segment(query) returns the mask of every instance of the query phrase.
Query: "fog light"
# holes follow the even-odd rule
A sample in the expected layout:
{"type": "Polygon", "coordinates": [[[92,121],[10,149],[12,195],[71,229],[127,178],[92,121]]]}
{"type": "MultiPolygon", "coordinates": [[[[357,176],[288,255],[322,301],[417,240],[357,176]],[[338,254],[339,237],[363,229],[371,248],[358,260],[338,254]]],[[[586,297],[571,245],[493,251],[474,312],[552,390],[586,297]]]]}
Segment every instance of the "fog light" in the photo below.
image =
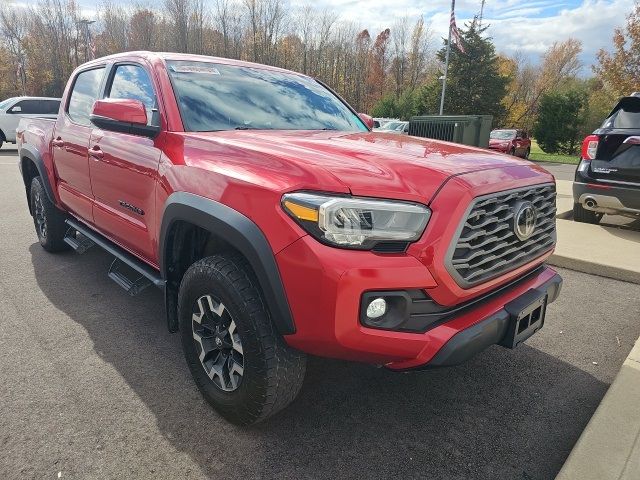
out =
{"type": "Polygon", "coordinates": [[[387,306],[387,302],[382,298],[376,298],[370,302],[367,308],[366,313],[367,317],[371,319],[375,319],[383,316],[386,312],[387,306]]]}

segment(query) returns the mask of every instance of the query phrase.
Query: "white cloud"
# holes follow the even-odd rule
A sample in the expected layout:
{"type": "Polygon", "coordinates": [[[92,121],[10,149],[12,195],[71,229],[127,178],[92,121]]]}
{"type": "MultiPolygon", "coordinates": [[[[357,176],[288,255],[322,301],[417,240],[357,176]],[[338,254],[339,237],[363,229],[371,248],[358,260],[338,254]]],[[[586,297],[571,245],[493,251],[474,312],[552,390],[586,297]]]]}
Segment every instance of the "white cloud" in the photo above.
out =
{"type": "MultiPolygon", "coordinates": [[[[614,28],[624,24],[626,15],[633,9],[634,0],[586,0],[575,6],[575,0],[562,3],[545,0],[522,1],[518,0],[489,0],[486,4],[483,24],[490,25],[487,34],[493,38],[498,51],[511,54],[517,51],[524,53],[535,63],[543,52],[556,41],[576,38],[583,43],[583,61],[588,65],[594,61],[596,52],[601,48],[610,47],[614,28]]],[[[326,8],[339,14],[342,20],[352,21],[369,30],[374,35],[384,28],[391,27],[396,19],[406,16],[413,18],[423,15],[430,24],[436,40],[448,34],[450,0],[419,1],[411,0],[349,0],[318,0],[313,4],[319,8],[326,8]]],[[[470,21],[479,10],[480,0],[457,0],[456,5],[458,26],[462,26],[465,21],[470,21]]],[[[292,5],[308,4],[308,0],[292,0],[292,5]]]]}
{"type": "Polygon", "coordinates": [[[498,49],[508,53],[519,51],[531,54],[540,54],[556,41],[561,41],[571,37],[582,41],[585,58],[593,58],[598,50],[610,46],[614,28],[624,24],[626,15],[633,8],[634,0],[587,0],[581,5],[573,9],[566,8],[559,11],[556,15],[545,17],[532,18],[527,16],[518,16],[508,19],[486,18],[490,26],[488,33],[493,37],[498,49]]]}

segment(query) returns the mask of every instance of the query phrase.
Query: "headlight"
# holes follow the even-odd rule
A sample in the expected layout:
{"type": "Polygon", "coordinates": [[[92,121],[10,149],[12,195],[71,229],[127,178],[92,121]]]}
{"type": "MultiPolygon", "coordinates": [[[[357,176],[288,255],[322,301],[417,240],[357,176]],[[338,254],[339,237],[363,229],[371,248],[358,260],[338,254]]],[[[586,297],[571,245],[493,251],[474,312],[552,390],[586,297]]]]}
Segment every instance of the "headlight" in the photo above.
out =
{"type": "Polygon", "coordinates": [[[324,243],[345,248],[372,249],[378,242],[410,242],[418,240],[422,234],[432,213],[426,206],[414,203],[351,197],[344,197],[307,193],[292,193],[283,195],[282,204],[285,211],[310,234],[324,243]]]}

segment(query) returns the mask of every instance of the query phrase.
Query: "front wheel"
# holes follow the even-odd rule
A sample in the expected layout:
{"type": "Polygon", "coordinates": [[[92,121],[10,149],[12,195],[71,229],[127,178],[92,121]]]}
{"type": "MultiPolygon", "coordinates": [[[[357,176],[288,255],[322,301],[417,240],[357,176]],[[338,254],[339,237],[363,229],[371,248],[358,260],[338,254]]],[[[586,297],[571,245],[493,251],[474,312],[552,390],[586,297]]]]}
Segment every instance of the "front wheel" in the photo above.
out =
{"type": "Polygon", "coordinates": [[[186,360],[198,388],[206,400],[227,420],[237,425],[249,425],[266,419],[285,407],[296,397],[301,387],[305,372],[306,356],[287,346],[273,325],[256,281],[244,257],[237,253],[207,257],[193,264],[185,273],[179,289],[178,302],[181,340],[186,360]]]}
{"type": "Polygon", "coordinates": [[[49,252],[58,252],[68,250],[70,247],[64,240],[66,229],[65,218],[65,214],[54,205],[49,198],[44,188],[40,177],[36,177],[32,180],[30,192],[31,211],[39,241],[42,247],[49,252]]]}

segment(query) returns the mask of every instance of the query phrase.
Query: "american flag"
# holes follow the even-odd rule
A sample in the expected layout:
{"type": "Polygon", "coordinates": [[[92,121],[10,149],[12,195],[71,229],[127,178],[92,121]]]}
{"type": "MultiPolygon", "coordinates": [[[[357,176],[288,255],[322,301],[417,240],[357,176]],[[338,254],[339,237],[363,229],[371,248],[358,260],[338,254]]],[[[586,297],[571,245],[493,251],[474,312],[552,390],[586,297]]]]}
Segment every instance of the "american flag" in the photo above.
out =
{"type": "Polygon", "coordinates": [[[466,53],[461,39],[460,33],[457,27],[455,17],[454,8],[455,4],[455,0],[452,3],[451,16],[450,21],[450,25],[451,37],[458,49],[463,53],[466,53]]]}

